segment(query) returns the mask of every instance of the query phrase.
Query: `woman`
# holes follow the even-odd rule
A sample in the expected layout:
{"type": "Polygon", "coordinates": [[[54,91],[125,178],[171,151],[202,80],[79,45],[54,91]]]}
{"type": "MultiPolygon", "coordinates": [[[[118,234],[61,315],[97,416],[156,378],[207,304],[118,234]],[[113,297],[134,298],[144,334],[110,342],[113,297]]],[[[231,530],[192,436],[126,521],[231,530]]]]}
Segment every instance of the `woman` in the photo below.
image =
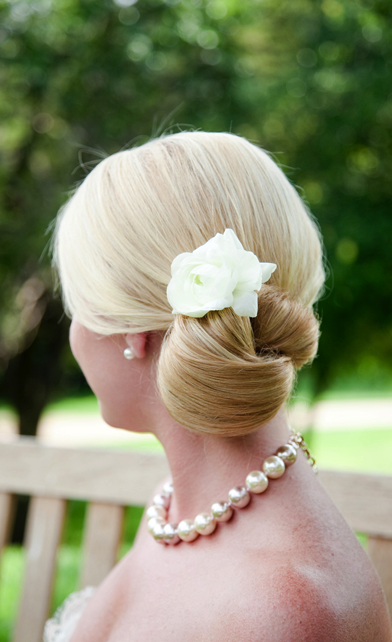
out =
{"type": "Polygon", "coordinates": [[[266,153],[238,136],[221,133],[187,132],[156,139],[138,148],[118,153],[101,162],[87,177],[60,214],[55,237],[55,260],[59,271],[66,307],[72,318],[70,338],[72,350],[100,404],[101,415],[109,425],[133,431],[154,433],[164,446],[172,474],[156,491],[155,506],[145,513],[134,546],[91,597],[86,592],[64,612],[57,634],[48,626],[45,639],[66,642],[192,641],[353,642],[386,642],[392,640],[388,615],[379,581],[363,549],[325,493],[288,425],[284,407],[295,382],[296,371],[315,357],[320,327],[312,308],[324,285],[322,246],[318,228],[293,187],[266,153]]]}

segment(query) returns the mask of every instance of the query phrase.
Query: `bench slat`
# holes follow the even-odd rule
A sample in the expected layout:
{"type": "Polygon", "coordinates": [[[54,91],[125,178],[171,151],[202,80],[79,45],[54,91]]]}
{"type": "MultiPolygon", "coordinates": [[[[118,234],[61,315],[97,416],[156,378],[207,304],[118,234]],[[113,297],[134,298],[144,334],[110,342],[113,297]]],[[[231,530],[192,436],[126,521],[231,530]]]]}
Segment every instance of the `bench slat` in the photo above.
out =
{"type": "Polygon", "coordinates": [[[65,511],[65,501],[61,499],[42,497],[33,497],[30,506],[27,527],[27,558],[23,590],[13,642],[42,642],[44,625],[48,615],[57,551],[61,536],[65,511]]]}
{"type": "Polygon", "coordinates": [[[337,471],[330,471],[320,470],[319,475],[320,481],[345,518],[349,525],[354,531],[361,532],[377,537],[392,538],[392,477],[381,475],[359,474],[337,471]]]}
{"type": "Polygon", "coordinates": [[[368,553],[378,573],[386,598],[390,613],[392,616],[392,540],[374,537],[369,537],[368,542],[368,553]]]}
{"type": "Polygon", "coordinates": [[[170,473],[165,456],[158,454],[148,454],[133,452],[109,451],[49,447],[35,442],[33,438],[20,438],[0,443],[0,491],[32,495],[73,499],[84,499],[98,502],[142,506],[146,504],[157,484],[170,473]]]}
{"type": "Polygon", "coordinates": [[[122,533],[124,510],[121,506],[108,504],[90,503],[88,507],[87,518],[87,523],[85,527],[85,534],[83,547],[84,557],[80,583],[81,588],[88,586],[97,586],[107,575],[111,570],[117,561],[117,556],[122,533]]]}

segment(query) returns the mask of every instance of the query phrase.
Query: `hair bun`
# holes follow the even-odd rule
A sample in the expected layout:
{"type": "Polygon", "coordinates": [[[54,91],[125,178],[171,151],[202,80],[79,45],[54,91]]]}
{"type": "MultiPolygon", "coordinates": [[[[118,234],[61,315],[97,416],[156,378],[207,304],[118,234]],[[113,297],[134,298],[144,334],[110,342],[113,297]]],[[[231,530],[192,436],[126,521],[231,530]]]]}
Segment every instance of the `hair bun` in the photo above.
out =
{"type": "Polygon", "coordinates": [[[163,342],[158,368],[158,384],[161,396],[170,414],[182,425],[196,432],[228,436],[240,436],[251,432],[272,418],[290,395],[295,376],[295,367],[299,367],[314,356],[317,346],[318,324],[312,312],[283,294],[271,290],[267,295],[267,286],[263,286],[259,302],[260,315],[254,320],[255,336],[249,318],[236,315],[231,308],[210,313],[199,319],[177,315],[163,342]]]}
{"type": "Polygon", "coordinates": [[[301,301],[290,296],[287,292],[283,292],[269,285],[263,285],[259,293],[258,308],[258,316],[252,320],[256,352],[260,354],[267,353],[272,353],[289,356],[297,370],[313,360],[317,351],[319,335],[319,321],[315,316],[312,308],[304,307],[301,301]]]}

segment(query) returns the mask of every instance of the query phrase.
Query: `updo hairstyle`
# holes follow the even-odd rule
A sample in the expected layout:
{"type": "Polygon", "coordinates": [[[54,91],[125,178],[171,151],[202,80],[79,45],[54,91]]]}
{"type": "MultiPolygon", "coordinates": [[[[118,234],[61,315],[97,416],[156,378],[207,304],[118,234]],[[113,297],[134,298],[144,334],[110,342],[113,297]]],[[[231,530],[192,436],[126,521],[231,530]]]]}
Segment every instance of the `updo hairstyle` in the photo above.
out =
{"type": "Polygon", "coordinates": [[[100,162],[87,177],[59,213],[54,240],[54,260],[58,270],[67,312],[92,331],[106,335],[147,331],[164,331],[165,335],[157,366],[157,383],[163,402],[174,419],[192,431],[225,436],[241,436],[253,431],[272,418],[289,397],[294,384],[296,371],[314,359],[318,347],[319,324],[312,307],[320,294],[325,279],[321,238],[317,225],[296,191],[268,154],[241,137],[225,133],[209,133],[197,131],[164,136],[132,149],[117,153],[100,162]],[[259,293],[258,316],[254,319],[237,316],[231,308],[208,313],[201,319],[172,314],[166,295],[172,260],[181,252],[190,252],[227,228],[233,229],[245,249],[254,252],[260,261],[276,263],[278,267],[259,293]]]}

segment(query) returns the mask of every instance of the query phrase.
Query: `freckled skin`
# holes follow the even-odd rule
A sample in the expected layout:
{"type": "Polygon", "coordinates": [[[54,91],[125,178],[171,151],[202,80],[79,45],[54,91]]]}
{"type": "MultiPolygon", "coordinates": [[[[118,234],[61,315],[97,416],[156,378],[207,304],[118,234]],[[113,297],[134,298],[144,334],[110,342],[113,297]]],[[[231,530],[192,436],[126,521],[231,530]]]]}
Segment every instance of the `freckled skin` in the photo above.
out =
{"type": "MultiPolygon", "coordinates": [[[[367,556],[300,453],[297,461],[260,496],[253,496],[249,506],[235,511],[231,521],[219,526],[213,534],[175,547],[159,546],[147,531],[144,516],[133,548],[105,579],[88,605],[72,637],[72,642],[230,642],[392,642],[391,628],[380,584],[367,556]]],[[[174,521],[207,510],[213,501],[224,499],[223,489],[229,490],[259,465],[261,452],[264,458],[287,440],[288,434],[283,411],[253,435],[236,441],[195,435],[175,424],[159,400],[155,384],[155,364],[162,338],[157,335],[123,335],[101,338],[74,322],[70,336],[72,349],[100,403],[101,412],[108,423],[123,429],[154,432],[164,445],[173,475],[174,495],[171,509],[174,521]],[[123,358],[123,349],[131,344],[137,355],[130,363],[123,358]]]]}

